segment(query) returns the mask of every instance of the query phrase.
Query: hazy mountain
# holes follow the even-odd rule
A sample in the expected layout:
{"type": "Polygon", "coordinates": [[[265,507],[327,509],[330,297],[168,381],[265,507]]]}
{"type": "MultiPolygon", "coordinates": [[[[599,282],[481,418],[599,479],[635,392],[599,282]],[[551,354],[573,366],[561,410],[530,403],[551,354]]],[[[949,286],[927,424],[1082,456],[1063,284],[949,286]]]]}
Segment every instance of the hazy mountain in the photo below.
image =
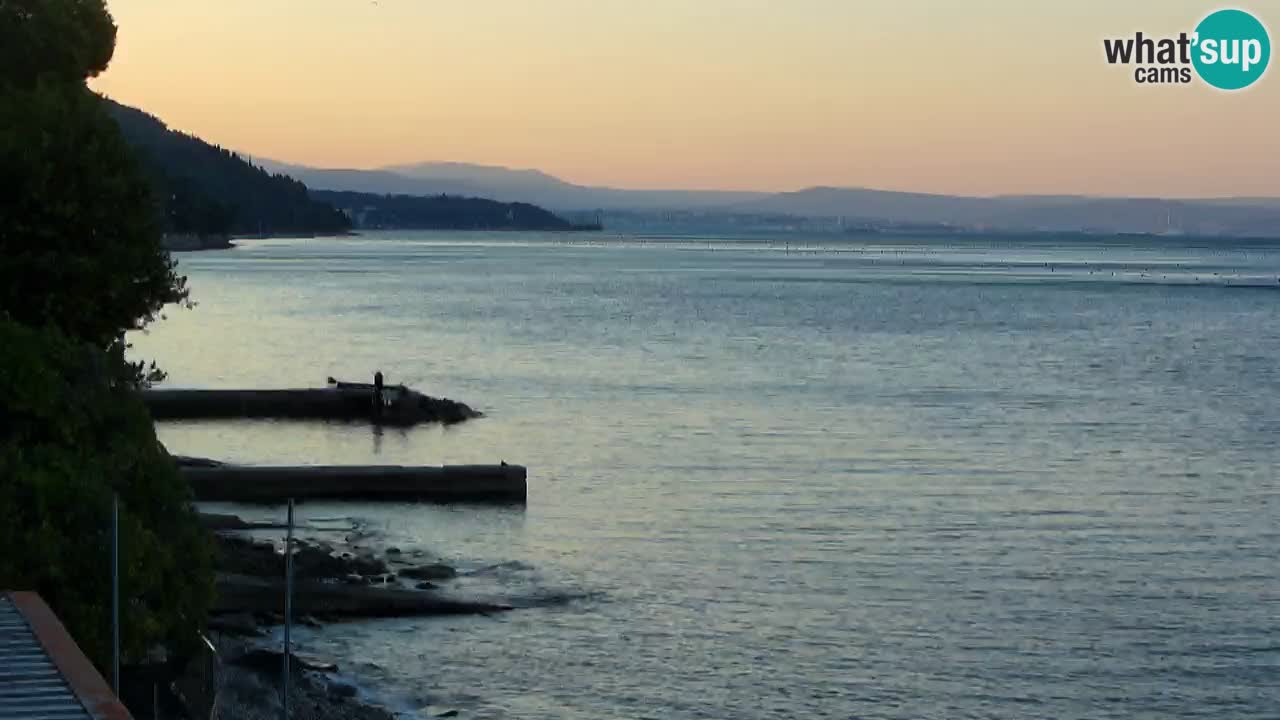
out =
{"type": "Polygon", "coordinates": [[[590,210],[600,208],[638,209],[677,209],[720,206],[767,197],[766,193],[718,191],[634,190],[575,185],[540,171],[458,163],[424,163],[394,166],[375,170],[319,169],[256,158],[258,164],[273,171],[289,175],[316,189],[426,195],[441,194],[475,196],[510,202],[528,202],[556,210],[590,210]]]}
{"type": "Polygon", "coordinates": [[[667,213],[697,212],[699,227],[712,227],[720,217],[726,230],[744,227],[748,217],[769,216],[774,227],[778,217],[829,218],[833,228],[844,222],[857,225],[896,224],[933,224],[963,228],[1024,230],[1263,235],[1280,236],[1280,198],[1247,198],[1180,200],[1149,198],[1104,198],[1070,195],[1011,195],[979,197],[888,191],[862,188],[814,187],[793,192],[769,193],[719,191],[633,190],[575,185],[538,170],[451,163],[421,163],[392,166],[375,170],[321,169],[260,160],[262,166],[295,177],[313,188],[418,195],[465,195],[511,202],[528,202],[559,211],[611,210],[628,212],[629,221],[641,219],[635,213],[651,213],[659,222],[642,225],[658,232],[667,213]]]}
{"type": "Polygon", "coordinates": [[[455,181],[477,185],[507,186],[513,188],[525,188],[536,191],[549,190],[573,190],[577,187],[541,171],[533,169],[515,169],[498,166],[488,166],[465,163],[447,162],[426,162],[383,167],[382,170],[411,178],[432,180],[455,181]]]}
{"type": "Polygon", "coordinates": [[[493,199],[499,199],[481,191],[486,189],[465,182],[450,180],[435,181],[427,179],[417,178],[382,170],[325,169],[294,165],[261,158],[253,158],[254,163],[265,169],[290,176],[317,190],[350,191],[386,194],[434,195],[445,194],[487,197],[493,199]]]}
{"type": "Polygon", "coordinates": [[[793,192],[777,193],[756,201],[738,204],[735,210],[765,213],[781,213],[809,217],[842,217],[861,220],[908,221],[924,223],[944,223],[968,225],[978,221],[987,214],[993,203],[992,199],[853,188],[815,187],[793,192]]]}
{"type": "Polygon", "coordinates": [[[1251,235],[1280,236],[1280,199],[1257,198],[1189,200],[1149,198],[1105,198],[1078,196],[1018,196],[970,197],[822,187],[772,195],[768,198],[736,206],[739,212],[783,213],[808,217],[841,217],[853,221],[939,223],[963,227],[1024,230],[1251,235]]]}

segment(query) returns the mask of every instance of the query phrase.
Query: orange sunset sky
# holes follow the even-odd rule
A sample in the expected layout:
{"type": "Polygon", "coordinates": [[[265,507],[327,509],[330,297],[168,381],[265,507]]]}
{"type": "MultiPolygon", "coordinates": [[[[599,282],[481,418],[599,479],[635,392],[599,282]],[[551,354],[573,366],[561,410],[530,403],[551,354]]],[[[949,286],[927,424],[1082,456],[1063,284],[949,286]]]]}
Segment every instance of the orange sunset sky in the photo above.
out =
{"type": "MultiPolygon", "coordinates": [[[[458,161],[541,169],[572,182],[634,188],[790,190],[817,184],[968,194],[1065,193],[1185,196],[1280,195],[1280,70],[1274,66],[1254,88],[1231,94],[1193,85],[1144,86],[1134,83],[1131,69],[1105,63],[1102,38],[1186,32],[1217,5],[1180,0],[1047,2],[1040,0],[472,0],[109,0],[120,30],[115,60],[91,86],[120,101],[146,109],[173,127],[254,156],[318,166],[367,168],[418,161],[458,161]]],[[[1273,30],[1280,26],[1280,1],[1233,4],[1254,13],[1273,30]]]]}

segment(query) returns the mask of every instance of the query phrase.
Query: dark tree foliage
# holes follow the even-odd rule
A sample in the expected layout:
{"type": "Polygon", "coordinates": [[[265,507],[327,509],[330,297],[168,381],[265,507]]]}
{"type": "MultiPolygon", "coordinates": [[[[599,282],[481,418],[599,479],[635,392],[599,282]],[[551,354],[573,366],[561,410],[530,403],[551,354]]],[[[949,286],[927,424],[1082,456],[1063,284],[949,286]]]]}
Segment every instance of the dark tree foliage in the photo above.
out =
{"type": "Polygon", "coordinates": [[[29,85],[40,75],[60,82],[78,83],[88,77],[97,75],[106,68],[114,52],[116,29],[111,17],[101,0],[0,0],[0,72],[9,80],[29,85]]]}
{"type": "MultiPolygon", "coordinates": [[[[186,298],[185,281],[175,274],[174,264],[160,245],[149,188],[101,101],[79,82],[65,82],[53,77],[41,77],[31,84],[0,87],[0,272],[0,310],[19,322],[33,326],[48,325],[104,348],[126,330],[140,327],[154,317],[163,305],[186,298]]],[[[62,2],[49,0],[46,5],[57,6],[62,2]]]]}
{"type": "Polygon", "coordinates": [[[191,506],[190,491],[156,437],[150,416],[130,384],[114,380],[110,361],[98,348],[71,340],[53,330],[37,330],[0,319],[0,475],[0,587],[37,590],[62,619],[77,642],[101,669],[110,667],[110,521],[112,492],[120,493],[122,642],[125,659],[139,659],[150,648],[160,643],[179,654],[191,649],[212,597],[211,550],[191,506]]]}
{"type": "Polygon", "coordinates": [[[273,175],[246,161],[237,154],[190,135],[171,130],[160,120],[144,112],[108,100],[109,107],[127,141],[137,152],[159,199],[159,211],[165,231],[206,235],[221,234],[307,234],[343,232],[350,227],[346,216],[327,203],[315,201],[301,182],[283,175],[273,175]]]}
{"type": "Polygon", "coordinates": [[[85,88],[84,79],[104,70],[113,53],[116,30],[102,0],[0,0],[0,257],[0,312],[28,325],[49,325],[105,348],[127,330],[146,324],[164,304],[186,299],[185,286],[163,248],[151,212],[149,191],[117,129],[97,98],[85,88]]]}
{"type": "Polygon", "coordinates": [[[101,71],[110,60],[116,31],[102,0],[0,0],[0,549],[0,588],[39,590],[100,668],[108,667],[110,499],[117,492],[121,499],[123,612],[126,657],[136,658],[159,642],[178,652],[190,645],[212,599],[208,543],[195,522],[188,489],[156,437],[151,420],[136,393],[139,369],[123,361],[123,332],[146,325],[165,304],[186,299],[185,284],[161,244],[149,187],[102,101],[85,87],[85,78],[101,71]]]}
{"type": "Polygon", "coordinates": [[[574,230],[576,226],[562,218],[538,206],[526,203],[506,203],[485,199],[441,195],[436,196],[383,195],[346,191],[312,191],[313,196],[346,210],[358,219],[358,226],[370,228],[437,229],[511,230],[574,230]]]}

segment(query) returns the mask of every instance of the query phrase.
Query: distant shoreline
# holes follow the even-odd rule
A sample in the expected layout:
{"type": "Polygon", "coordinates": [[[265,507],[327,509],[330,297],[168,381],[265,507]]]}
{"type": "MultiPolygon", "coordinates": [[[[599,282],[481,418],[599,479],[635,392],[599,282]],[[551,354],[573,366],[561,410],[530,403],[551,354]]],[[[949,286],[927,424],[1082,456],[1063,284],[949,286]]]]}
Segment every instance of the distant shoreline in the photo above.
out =
{"type": "Polygon", "coordinates": [[[237,241],[248,240],[259,240],[285,238],[296,239],[313,239],[319,237],[337,237],[356,236],[360,233],[353,231],[340,231],[330,233],[296,232],[240,234],[200,235],[187,233],[165,234],[162,239],[162,247],[171,252],[192,252],[229,249],[237,247],[237,241]]]}
{"type": "Polygon", "coordinates": [[[162,236],[161,244],[164,249],[173,252],[186,252],[235,248],[231,235],[203,235],[191,233],[167,233],[162,236]]]}
{"type": "Polygon", "coordinates": [[[1196,234],[1088,231],[1082,230],[1028,230],[1002,229],[980,230],[966,228],[960,229],[855,228],[846,230],[836,235],[852,238],[951,240],[1028,241],[1047,241],[1060,240],[1065,242],[1115,239],[1146,242],[1153,244],[1174,244],[1192,242],[1219,242],[1226,241],[1271,242],[1280,241],[1280,237],[1263,235],[1226,235],[1196,234]]]}

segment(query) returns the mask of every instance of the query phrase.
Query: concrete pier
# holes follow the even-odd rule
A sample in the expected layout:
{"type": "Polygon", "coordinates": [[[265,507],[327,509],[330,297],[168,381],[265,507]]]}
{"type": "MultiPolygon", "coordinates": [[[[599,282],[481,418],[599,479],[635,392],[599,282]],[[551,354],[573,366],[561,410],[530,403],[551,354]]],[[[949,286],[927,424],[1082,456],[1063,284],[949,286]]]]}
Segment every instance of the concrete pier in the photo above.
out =
{"type": "Polygon", "coordinates": [[[155,419],[292,418],[365,420],[391,424],[412,424],[422,422],[454,423],[480,416],[478,412],[460,402],[428,396],[402,386],[388,386],[384,389],[382,410],[376,412],[372,386],[346,383],[323,388],[285,389],[149,389],[142,392],[143,399],[155,419]]]}
{"type": "Polygon", "coordinates": [[[180,471],[191,487],[197,501],[280,502],[292,497],[299,500],[318,499],[416,500],[438,502],[525,503],[527,496],[527,469],[518,465],[406,466],[248,466],[220,465],[215,467],[181,466],[180,471]]]}

